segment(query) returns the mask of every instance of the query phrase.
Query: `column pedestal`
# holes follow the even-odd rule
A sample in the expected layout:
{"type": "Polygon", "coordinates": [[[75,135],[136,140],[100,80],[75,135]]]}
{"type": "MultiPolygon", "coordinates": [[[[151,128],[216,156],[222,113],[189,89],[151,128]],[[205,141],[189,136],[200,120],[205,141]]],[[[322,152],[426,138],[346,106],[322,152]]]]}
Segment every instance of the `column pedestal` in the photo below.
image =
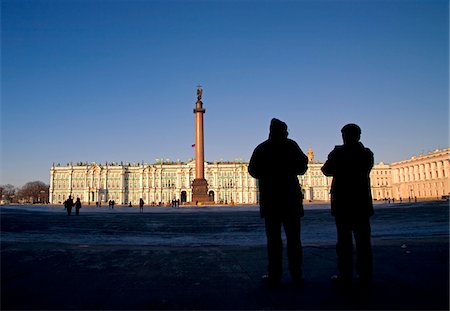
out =
{"type": "Polygon", "coordinates": [[[196,204],[201,203],[206,203],[210,202],[210,199],[208,193],[207,194],[208,189],[208,185],[206,179],[197,179],[197,178],[193,180],[192,187],[192,202],[196,204]]]}

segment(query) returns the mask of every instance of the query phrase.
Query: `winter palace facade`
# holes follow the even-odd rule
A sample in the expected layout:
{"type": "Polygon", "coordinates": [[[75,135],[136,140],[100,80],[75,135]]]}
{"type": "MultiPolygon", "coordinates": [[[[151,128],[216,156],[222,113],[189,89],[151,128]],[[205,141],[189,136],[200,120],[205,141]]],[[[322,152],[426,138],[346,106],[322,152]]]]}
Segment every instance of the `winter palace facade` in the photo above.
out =
{"type": "MultiPolygon", "coordinates": [[[[195,175],[195,161],[185,162],[162,161],[152,164],[108,163],[104,164],[70,163],[65,166],[53,165],[50,170],[50,203],[60,204],[70,195],[75,198],[79,197],[84,204],[107,203],[110,199],[119,204],[138,204],[140,197],[148,204],[165,204],[177,199],[182,203],[191,201],[192,197],[191,185],[195,175]]],[[[450,156],[450,148],[438,150],[403,161],[390,164],[379,163],[373,167],[371,174],[372,199],[379,200],[386,198],[437,198],[449,194],[450,156]]],[[[208,195],[217,204],[257,204],[259,197],[257,181],[248,174],[248,162],[236,161],[234,162],[205,162],[205,177],[208,183],[208,195]]],[[[309,148],[308,153],[309,162],[307,172],[299,178],[306,201],[328,201],[332,178],[324,176],[321,171],[323,163],[314,159],[313,152],[309,148]]]]}

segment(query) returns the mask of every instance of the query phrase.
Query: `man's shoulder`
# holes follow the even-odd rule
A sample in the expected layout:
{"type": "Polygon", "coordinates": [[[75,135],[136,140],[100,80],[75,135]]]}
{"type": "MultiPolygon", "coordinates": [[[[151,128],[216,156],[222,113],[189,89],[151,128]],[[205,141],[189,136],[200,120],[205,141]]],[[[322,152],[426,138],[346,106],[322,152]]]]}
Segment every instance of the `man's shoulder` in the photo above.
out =
{"type": "Polygon", "coordinates": [[[329,153],[328,158],[328,159],[332,159],[336,161],[340,161],[348,157],[351,152],[349,152],[348,147],[347,149],[345,145],[336,145],[333,150],[329,153]]]}
{"type": "Polygon", "coordinates": [[[373,153],[370,148],[364,147],[364,151],[369,154],[372,155],[373,155],[373,153]]]}
{"type": "Polygon", "coordinates": [[[371,157],[373,157],[373,152],[371,151],[372,150],[366,147],[361,143],[360,142],[360,147],[361,145],[362,149],[366,156],[371,157]]]}
{"type": "Polygon", "coordinates": [[[298,146],[298,143],[294,140],[288,138],[287,141],[287,142],[289,145],[298,146]]]}
{"type": "Polygon", "coordinates": [[[339,154],[345,152],[345,150],[344,145],[335,145],[334,149],[330,152],[330,155],[334,155],[339,154]]]}
{"type": "Polygon", "coordinates": [[[270,141],[266,140],[260,143],[260,144],[256,146],[255,151],[263,149],[267,147],[269,143],[269,142],[270,141]]]}

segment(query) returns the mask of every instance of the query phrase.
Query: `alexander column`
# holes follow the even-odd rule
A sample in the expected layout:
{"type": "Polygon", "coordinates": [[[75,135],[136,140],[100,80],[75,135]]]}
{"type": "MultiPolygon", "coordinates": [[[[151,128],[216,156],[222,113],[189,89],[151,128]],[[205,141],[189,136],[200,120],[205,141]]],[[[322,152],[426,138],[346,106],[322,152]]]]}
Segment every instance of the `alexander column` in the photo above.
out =
{"type": "Polygon", "coordinates": [[[202,90],[201,86],[198,86],[197,91],[197,100],[196,105],[193,111],[195,115],[195,127],[196,131],[195,136],[196,166],[196,174],[192,184],[192,201],[197,203],[202,202],[206,202],[210,201],[208,194],[208,187],[207,182],[204,176],[204,138],[203,115],[206,111],[203,107],[203,104],[201,100],[202,96],[202,90]]]}

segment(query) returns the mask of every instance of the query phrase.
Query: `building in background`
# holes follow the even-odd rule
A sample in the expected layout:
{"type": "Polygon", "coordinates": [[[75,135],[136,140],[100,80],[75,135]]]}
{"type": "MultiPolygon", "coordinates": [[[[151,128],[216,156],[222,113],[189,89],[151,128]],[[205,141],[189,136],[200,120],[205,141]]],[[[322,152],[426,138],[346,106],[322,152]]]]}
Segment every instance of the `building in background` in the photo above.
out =
{"type": "MultiPolygon", "coordinates": [[[[106,203],[112,200],[119,204],[138,204],[140,197],[148,204],[165,204],[174,200],[178,200],[182,203],[192,201],[192,183],[195,178],[195,161],[185,162],[158,161],[154,164],[107,163],[103,165],[94,163],[78,163],[74,165],[70,163],[66,166],[53,166],[50,170],[50,195],[51,203],[62,203],[70,195],[75,198],[79,197],[84,203],[93,204],[97,202],[106,203]]],[[[236,161],[238,162],[221,162],[205,163],[205,176],[208,182],[208,194],[213,202],[227,204],[255,204],[257,200],[257,188],[256,181],[247,173],[248,163],[236,161]]]]}
{"type": "MultiPolygon", "coordinates": [[[[178,199],[183,203],[192,201],[192,183],[195,178],[195,161],[183,162],[158,161],[154,164],[138,163],[123,163],[89,164],[85,163],[69,164],[65,166],[53,165],[50,171],[50,203],[62,203],[70,194],[75,198],[79,197],[85,204],[106,203],[111,199],[120,204],[138,204],[140,197],[148,204],[166,204],[178,199]]],[[[431,152],[426,155],[415,156],[408,160],[387,164],[382,163],[375,164],[370,175],[373,200],[383,200],[388,198],[403,199],[436,199],[449,194],[450,190],[449,180],[450,170],[450,148],[431,152]]],[[[259,200],[259,193],[256,180],[248,174],[248,162],[241,161],[227,162],[205,162],[205,178],[208,184],[208,194],[212,202],[219,204],[257,204],[259,200]]],[[[308,153],[309,163],[307,172],[298,178],[303,190],[305,201],[329,201],[332,178],[324,176],[320,169],[324,163],[314,159],[314,152],[309,148],[308,153]]]]}
{"type": "Polygon", "coordinates": [[[383,200],[389,198],[393,198],[392,193],[392,182],[391,169],[389,165],[382,162],[375,164],[370,173],[371,186],[372,200],[383,200]]]}
{"type": "Polygon", "coordinates": [[[330,198],[330,192],[332,177],[328,177],[323,174],[321,170],[324,162],[316,161],[314,157],[314,154],[311,148],[309,148],[307,153],[308,159],[308,168],[304,175],[299,176],[299,180],[302,187],[303,192],[304,196],[304,200],[309,201],[328,201],[330,198]]]}
{"type": "Polygon", "coordinates": [[[392,194],[395,199],[427,198],[440,198],[449,195],[450,189],[449,185],[450,165],[450,148],[438,150],[417,156],[413,156],[411,159],[392,163],[390,167],[392,171],[392,194]]]}

